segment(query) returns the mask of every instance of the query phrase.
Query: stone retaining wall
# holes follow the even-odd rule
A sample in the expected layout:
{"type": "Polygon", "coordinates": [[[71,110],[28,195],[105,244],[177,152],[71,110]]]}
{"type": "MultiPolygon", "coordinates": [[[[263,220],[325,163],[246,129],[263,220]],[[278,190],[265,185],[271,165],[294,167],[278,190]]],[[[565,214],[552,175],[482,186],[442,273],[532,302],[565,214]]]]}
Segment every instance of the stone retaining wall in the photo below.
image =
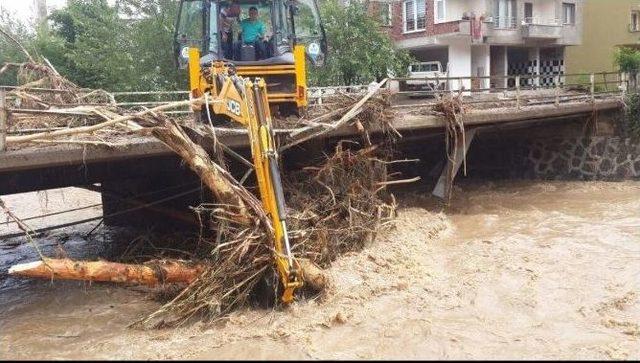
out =
{"type": "Polygon", "coordinates": [[[620,180],[640,177],[640,142],[628,138],[599,136],[588,138],[557,138],[542,140],[534,140],[525,142],[524,159],[524,176],[548,179],[612,180],[620,180]]]}

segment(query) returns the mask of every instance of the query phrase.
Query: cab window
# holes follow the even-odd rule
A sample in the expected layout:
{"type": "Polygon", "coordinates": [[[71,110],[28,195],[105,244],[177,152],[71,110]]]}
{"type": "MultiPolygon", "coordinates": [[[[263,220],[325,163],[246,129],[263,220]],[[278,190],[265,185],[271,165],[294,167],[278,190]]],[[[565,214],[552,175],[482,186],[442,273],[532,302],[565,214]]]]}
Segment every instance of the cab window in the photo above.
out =
{"type": "Polygon", "coordinates": [[[203,24],[203,1],[199,0],[194,0],[192,1],[186,1],[183,3],[180,15],[180,19],[178,33],[178,39],[176,39],[180,44],[192,47],[200,47],[202,44],[202,36],[204,27],[203,24]]]}
{"type": "Polygon", "coordinates": [[[320,26],[319,21],[313,0],[296,0],[291,2],[295,8],[294,13],[294,17],[296,37],[300,39],[311,38],[316,38],[320,36],[320,26]]]}

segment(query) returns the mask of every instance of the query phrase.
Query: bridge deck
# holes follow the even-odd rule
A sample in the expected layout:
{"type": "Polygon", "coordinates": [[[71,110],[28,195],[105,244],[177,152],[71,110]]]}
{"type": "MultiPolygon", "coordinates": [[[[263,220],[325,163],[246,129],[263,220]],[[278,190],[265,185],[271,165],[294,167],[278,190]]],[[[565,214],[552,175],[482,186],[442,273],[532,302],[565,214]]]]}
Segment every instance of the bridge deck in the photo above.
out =
{"type": "MultiPolygon", "coordinates": [[[[28,147],[23,149],[0,152],[0,175],[22,170],[29,170],[59,166],[67,166],[135,159],[172,154],[168,148],[152,137],[132,137],[126,141],[125,145],[115,148],[75,145],[67,145],[28,147]]],[[[618,99],[606,99],[596,100],[594,104],[581,102],[571,103],[565,103],[558,107],[554,105],[544,105],[523,107],[519,112],[514,109],[495,109],[473,110],[461,117],[466,126],[482,126],[496,124],[509,124],[544,119],[556,119],[576,117],[596,111],[616,109],[622,107],[618,99]]],[[[427,130],[442,129],[445,124],[444,118],[440,116],[415,114],[417,110],[400,109],[392,125],[401,133],[416,130],[427,130]]],[[[229,147],[240,148],[248,146],[248,140],[244,134],[220,134],[219,139],[229,147]]],[[[358,135],[354,127],[346,126],[328,134],[329,137],[336,136],[345,137],[358,135]]]]}

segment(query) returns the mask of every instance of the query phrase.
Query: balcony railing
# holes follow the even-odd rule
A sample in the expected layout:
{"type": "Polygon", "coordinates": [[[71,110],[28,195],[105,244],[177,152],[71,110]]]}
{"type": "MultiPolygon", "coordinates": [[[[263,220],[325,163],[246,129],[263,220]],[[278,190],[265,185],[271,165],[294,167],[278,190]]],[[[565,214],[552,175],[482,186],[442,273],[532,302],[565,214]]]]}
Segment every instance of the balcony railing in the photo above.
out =
{"type": "Polygon", "coordinates": [[[522,25],[534,25],[555,26],[562,26],[562,22],[558,19],[553,19],[537,17],[527,17],[523,19],[522,25]]]}
{"type": "Polygon", "coordinates": [[[516,17],[494,17],[493,22],[493,24],[494,28],[499,29],[513,29],[517,27],[517,21],[516,17]]]}

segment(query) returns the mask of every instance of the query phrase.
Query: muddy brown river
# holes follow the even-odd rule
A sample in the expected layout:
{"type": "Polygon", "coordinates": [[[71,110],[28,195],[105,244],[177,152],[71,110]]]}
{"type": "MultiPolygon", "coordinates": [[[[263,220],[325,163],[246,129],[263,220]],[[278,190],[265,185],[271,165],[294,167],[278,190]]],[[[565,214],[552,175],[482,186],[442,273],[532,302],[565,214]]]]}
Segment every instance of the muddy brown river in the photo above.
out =
{"type": "MultiPolygon", "coordinates": [[[[209,325],[199,323],[184,328],[146,331],[127,329],[128,324],[159,306],[149,292],[138,288],[72,282],[16,280],[5,275],[10,265],[38,258],[31,244],[8,248],[5,244],[23,242],[18,238],[0,243],[0,359],[158,359],[175,358],[198,359],[417,359],[640,359],[640,182],[609,183],[599,182],[475,182],[458,185],[452,206],[442,212],[425,189],[399,196],[400,209],[396,227],[363,251],[342,256],[328,272],[334,284],[323,299],[297,302],[284,311],[242,310],[209,325]]],[[[95,223],[51,233],[36,241],[45,254],[88,258],[112,256],[109,245],[120,232],[101,227],[87,237],[95,223]]],[[[3,197],[8,206],[23,217],[53,212],[56,208],[100,203],[96,194],[75,189],[48,193],[47,204],[42,193],[3,197]]],[[[100,214],[99,208],[91,208],[63,218],[86,218],[100,214]]],[[[60,215],[46,220],[31,220],[33,228],[64,221],[60,215]]],[[[0,235],[12,232],[14,227],[0,223],[0,235]]]]}

